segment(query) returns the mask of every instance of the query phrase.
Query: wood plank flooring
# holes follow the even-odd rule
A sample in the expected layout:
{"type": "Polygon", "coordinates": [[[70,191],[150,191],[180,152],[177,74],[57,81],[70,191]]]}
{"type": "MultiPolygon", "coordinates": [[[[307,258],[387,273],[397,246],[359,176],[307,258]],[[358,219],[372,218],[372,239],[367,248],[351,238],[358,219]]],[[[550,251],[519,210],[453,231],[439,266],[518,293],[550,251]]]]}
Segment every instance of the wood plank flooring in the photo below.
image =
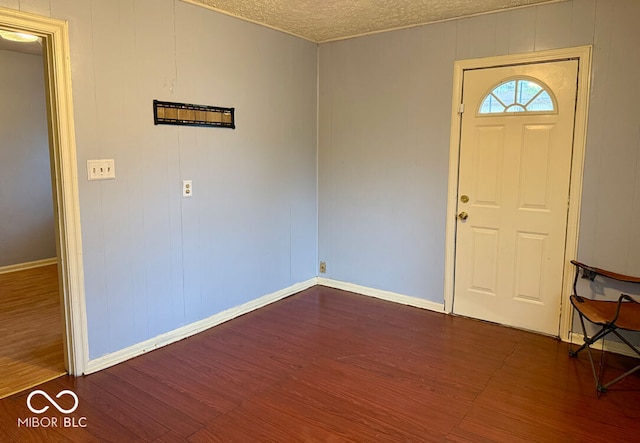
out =
{"type": "MultiPolygon", "coordinates": [[[[447,441],[455,442],[518,441],[568,442],[631,441],[640,439],[640,374],[626,378],[598,400],[587,357],[568,358],[568,345],[551,338],[473,320],[436,313],[318,286],[194,336],[92,375],[78,378],[63,376],[38,387],[53,397],[64,389],[72,389],[79,398],[77,410],[65,416],[53,408],[40,416],[61,417],[58,426],[36,427],[17,426],[19,421],[35,415],[26,408],[29,390],[0,401],[0,441],[60,441],[248,442],[447,441]],[[65,417],[84,427],[63,427],[61,418],[65,417]]],[[[636,361],[609,354],[606,376],[611,378],[636,361]]],[[[62,408],[74,406],[70,394],[58,399],[62,408]]],[[[32,397],[37,409],[50,404],[40,395],[32,397]]]]}
{"type": "Polygon", "coordinates": [[[66,373],[64,365],[62,334],[63,328],[58,283],[57,264],[8,273],[0,274],[0,398],[23,390],[66,373]]]}

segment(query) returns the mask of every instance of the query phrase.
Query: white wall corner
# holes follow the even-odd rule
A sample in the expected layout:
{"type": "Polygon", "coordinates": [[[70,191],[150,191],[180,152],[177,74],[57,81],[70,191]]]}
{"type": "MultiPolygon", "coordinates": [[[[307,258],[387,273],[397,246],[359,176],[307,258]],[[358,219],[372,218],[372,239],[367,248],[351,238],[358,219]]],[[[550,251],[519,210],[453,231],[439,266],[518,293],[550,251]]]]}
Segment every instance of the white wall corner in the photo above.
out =
{"type": "Polygon", "coordinates": [[[317,278],[314,277],[270,294],[265,295],[236,307],[229,309],[199,321],[186,325],[123,349],[91,360],[86,364],[85,375],[99,371],[164,346],[194,335],[245,314],[305,290],[317,284],[317,278]]]}
{"type": "Polygon", "coordinates": [[[444,307],[444,303],[438,303],[415,297],[354,284],[326,278],[318,278],[317,284],[337,289],[343,290],[384,300],[402,304],[441,313],[445,313],[444,307]]]}

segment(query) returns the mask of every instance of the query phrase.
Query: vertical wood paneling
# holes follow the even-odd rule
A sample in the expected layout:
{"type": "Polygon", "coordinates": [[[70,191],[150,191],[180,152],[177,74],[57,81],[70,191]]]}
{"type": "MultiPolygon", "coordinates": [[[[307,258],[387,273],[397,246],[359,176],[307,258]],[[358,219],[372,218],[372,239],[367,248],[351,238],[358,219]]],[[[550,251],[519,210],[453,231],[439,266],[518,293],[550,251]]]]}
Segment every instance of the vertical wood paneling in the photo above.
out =
{"type": "Polygon", "coordinates": [[[116,39],[118,46],[118,88],[122,107],[120,112],[121,124],[121,138],[117,146],[112,147],[116,152],[117,160],[118,181],[123,188],[112,208],[117,212],[119,207],[127,206],[127,219],[122,221],[124,233],[112,233],[128,240],[128,244],[123,244],[121,249],[110,258],[119,263],[120,272],[128,277],[130,303],[132,304],[133,318],[128,332],[130,341],[138,342],[148,337],[149,332],[147,302],[146,297],[140,296],[146,292],[145,273],[132,271],[144,269],[146,254],[144,243],[144,215],[141,210],[140,203],[143,199],[143,176],[146,169],[143,160],[148,153],[141,151],[141,123],[148,121],[148,103],[140,99],[136,82],[129,80],[138,77],[135,10],[136,4],[127,0],[118,0],[118,35],[116,39]]]}
{"type": "Polygon", "coordinates": [[[631,250],[629,240],[637,230],[638,226],[637,220],[632,219],[634,206],[640,204],[640,196],[634,195],[638,174],[638,143],[640,139],[640,117],[626,106],[633,107],[640,99],[640,92],[633,87],[640,73],[640,57],[637,50],[637,43],[640,39],[636,19],[640,11],[640,6],[637,2],[619,1],[613,4],[608,64],[613,68],[609,69],[606,90],[607,100],[605,106],[599,110],[604,120],[602,154],[600,158],[597,201],[595,250],[599,253],[598,259],[619,271],[633,274],[639,270],[628,269],[630,256],[637,255],[637,250],[631,250]]]}
{"type": "Polygon", "coordinates": [[[467,18],[468,19],[455,20],[454,22],[456,25],[456,51],[455,55],[456,59],[464,59],[471,58],[470,51],[470,46],[469,42],[472,37],[470,29],[470,23],[471,19],[467,18]]]}
{"type": "MultiPolygon", "coordinates": [[[[180,169],[182,173],[180,179],[193,179],[194,193],[192,198],[179,200],[182,207],[182,225],[184,293],[185,294],[184,315],[187,323],[200,319],[203,306],[202,268],[197,264],[203,260],[199,238],[202,221],[202,212],[201,207],[198,203],[206,189],[202,181],[204,174],[196,174],[199,159],[204,152],[198,142],[197,133],[186,128],[178,128],[179,152],[180,169]]],[[[206,156],[200,160],[206,163],[206,156]]],[[[216,247],[214,242],[211,247],[216,247]]],[[[180,187],[180,181],[176,184],[180,187]]]]}
{"type": "Polygon", "coordinates": [[[83,257],[87,318],[92,320],[88,329],[90,355],[102,355],[109,352],[109,320],[108,299],[106,293],[106,277],[104,257],[103,224],[101,203],[102,195],[100,186],[82,186],[86,179],[86,159],[102,158],[98,142],[96,138],[97,127],[95,81],[93,74],[94,66],[94,59],[92,29],[92,5],[90,1],[82,2],[75,0],[57,0],[51,4],[51,15],[55,18],[68,20],[70,37],[70,57],[73,61],[72,75],[76,72],[72,79],[76,149],[77,154],[82,228],[83,257]]]}
{"type": "MultiPolygon", "coordinates": [[[[149,322],[149,337],[171,330],[172,313],[171,285],[171,199],[179,197],[169,180],[169,171],[176,166],[170,162],[169,155],[173,145],[175,128],[168,127],[145,131],[144,140],[139,148],[143,154],[142,208],[144,221],[144,248],[147,254],[145,268],[147,307],[149,322]]],[[[148,0],[137,0],[135,4],[136,48],[137,56],[136,61],[138,94],[143,109],[147,109],[141,124],[153,129],[150,111],[153,98],[169,99],[176,86],[176,73],[174,23],[174,6],[171,0],[152,1],[148,0]]]]}
{"type": "Polygon", "coordinates": [[[315,275],[316,243],[316,116],[315,89],[316,45],[175,0],[119,0],[110,2],[75,0],[31,1],[1,5],[43,14],[50,4],[51,15],[69,22],[84,253],[84,261],[90,357],[95,358],[245,302],[315,275]],[[152,126],[151,101],[159,99],[237,107],[237,131],[152,126]],[[86,159],[115,158],[117,179],[103,182],[86,182],[86,159]],[[194,179],[195,196],[188,201],[181,198],[181,179],[194,179]],[[292,240],[294,224],[298,228],[295,245],[292,240]],[[294,258],[297,263],[295,282],[292,271],[294,258]]]}
{"type": "Polygon", "coordinates": [[[572,2],[561,2],[548,5],[544,7],[536,7],[536,27],[534,47],[535,51],[565,47],[569,46],[570,40],[572,9],[572,2]]]}
{"type": "Polygon", "coordinates": [[[450,108],[450,96],[447,91],[452,81],[450,66],[455,55],[456,41],[456,23],[448,22],[427,27],[416,35],[419,44],[417,55],[410,58],[412,75],[408,83],[409,87],[414,93],[409,95],[408,124],[409,136],[407,178],[403,194],[409,196],[417,189],[425,190],[426,198],[416,201],[410,198],[403,199],[403,213],[412,213],[416,216],[404,220],[401,230],[414,239],[412,243],[404,242],[406,251],[403,255],[412,257],[397,270],[399,276],[401,271],[405,287],[404,291],[416,294],[426,294],[432,291],[442,291],[437,287],[439,280],[429,283],[429,278],[416,281],[415,276],[424,273],[424,263],[428,263],[429,274],[436,275],[440,273],[437,263],[431,263],[432,258],[428,251],[438,247],[445,229],[439,227],[440,220],[435,213],[429,210],[441,204],[440,197],[446,194],[446,190],[426,177],[437,176],[442,166],[448,162],[448,156],[426,150],[424,140],[431,140],[435,143],[448,142],[448,134],[443,134],[441,128],[450,124],[442,119],[441,107],[450,108]],[[424,226],[433,226],[433,235],[423,235],[424,226]],[[425,95],[429,95],[429,100],[424,100],[425,95]]]}
{"type": "MultiPolygon", "coordinates": [[[[316,271],[317,263],[318,216],[317,209],[317,203],[315,198],[310,199],[308,195],[317,195],[316,186],[318,180],[308,181],[307,177],[317,177],[317,118],[311,121],[304,116],[317,114],[317,47],[316,49],[314,62],[302,65],[303,75],[296,75],[291,69],[291,82],[288,88],[293,88],[292,107],[302,111],[296,112],[290,132],[288,176],[287,190],[292,194],[292,202],[290,206],[290,224],[291,228],[290,243],[290,271],[289,280],[292,284],[299,281],[303,281],[307,278],[309,269],[316,271]],[[300,146],[299,139],[310,139],[314,140],[316,155],[310,157],[300,146]],[[313,255],[306,252],[313,251],[313,255]]],[[[308,59],[305,42],[297,41],[291,55],[294,60],[308,59]]]]}
{"type": "MultiPolygon", "coordinates": [[[[327,176],[326,191],[332,217],[327,220],[327,228],[321,227],[320,244],[324,246],[322,236],[329,235],[328,246],[332,256],[326,256],[331,278],[348,279],[356,276],[361,284],[384,288],[395,284],[403,293],[420,294],[439,292],[441,269],[437,261],[426,272],[424,264],[432,259],[431,250],[440,244],[444,230],[437,227],[442,221],[432,209],[444,205],[446,182],[429,180],[427,174],[439,175],[449,162],[446,153],[434,152],[425,141],[448,143],[448,133],[443,131],[449,124],[448,114],[443,115],[442,110],[450,107],[451,64],[455,56],[456,42],[456,23],[449,22],[423,28],[404,31],[377,41],[341,42],[321,48],[321,76],[327,65],[336,68],[324,84],[321,77],[321,98],[326,93],[332,97],[328,108],[320,107],[322,117],[326,109],[333,110],[332,115],[320,120],[320,139],[334,141],[328,148],[332,155],[325,157],[321,140],[320,171],[327,176]],[[422,190],[429,196],[423,199],[414,198],[417,188],[422,190]],[[424,226],[433,226],[433,235],[422,236],[424,226]],[[435,278],[416,278],[422,271],[435,278]],[[415,214],[415,217],[395,217],[400,214],[415,214]],[[400,256],[407,258],[398,262],[400,256]],[[379,268],[389,272],[380,273],[379,268]]],[[[323,220],[323,206],[319,216],[323,220]]]]}
{"type": "MultiPolygon", "coordinates": [[[[429,268],[429,280],[441,279],[443,266],[444,254],[442,243],[431,243],[423,238],[435,240],[443,228],[445,212],[437,194],[445,198],[447,173],[448,139],[450,116],[451,78],[453,60],[590,44],[594,43],[593,77],[583,194],[583,212],[579,244],[580,254],[596,255],[603,252],[601,266],[627,266],[630,239],[637,228],[637,174],[638,127],[635,92],[624,94],[631,77],[638,78],[635,42],[640,41],[632,21],[640,4],[631,0],[580,0],[544,5],[451,21],[446,26],[429,25],[414,29],[321,45],[320,160],[320,249],[331,252],[328,268],[329,277],[364,284],[375,282],[371,270],[357,265],[366,256],[385,256],[394,250],[386,247],[389,241],[430,249],[427,254],[415,253],[395,256],[395,266],[385,268],[385,272],[403,276],[385,282],[390,290],[417,294],[441,303],[442,291],[438,284],[423,285],[425,270],[429,268]],[[420,39],[422,55],[406,67],[415,75],[404,77],[411,87],[394,89],[392,94],[404,94],[401,100],[389,98],[389,89],[369,80],[385,72],[387,65],[395,63],[395,59],[386,55],[394,45],[397,52],[416,47],[411,39],[420,39]],[[374,137],[355,122],[375,118],[377,111],[353,103],[383,103],[409,107],[409,127],[397,119],[374,137]],[[411,163],[403,173],[410,177],[413,186],[396,195],[388,194],[392,171],[381,166],[399,162],[398,155],[411,163]],[[362,219],[362,213],[382,213],[393,212],[393,223],[380,230],[365,243],[355,232],[372,223],[372,218],[362,219]],[[395,202],[403,199],[411,209],[406,212],[396,210],[396,203],[380,203],[355,191],[360,185],[353,181],[366,183],[370,195],[384,195],[395,202]],[[396,231],[393,226],[411,226],[410,220],[421,220],[423,228],[416,231],[408,229],[396,231]],[[361,173],[364,166],[380,171],[374,182],[361,173]],[[397,137],[393,154],[386,152],[385,141],[391,135],[397,137]],[[412,132],[412,121],[422,121],[420,131],[412,132]],[[368,56],[377,53],[377,64],[370,64],[368,56]],[[454,30],[453,36],[447,33],[448,26],[454,30]],[[422,111],[420,102],[428,104],[422,111]],[[433,51],[424,49],[433,44],[433,51]],[[625,177],[616,177],[623,170],[625,177]]],[[[618,271],[633,274],[635,269],[625,268],[618,271]]]]}
{"type": "Polygon", "coordinates": [[[19,8],[22,11],[49,17],[51,10],[51,4],[50,0],[18,0],[19,8]]]}
{"type": "Polygon", "coordinates": [[[577,46],[588,45],[593,43],[596,14],[596,8],[597,0],[584,0],[580,2],[572,2],[571,30],[569,46],[577,46]]]}
{"type": "Polygon", "coordinates": [[[511,22],[512,16],[510,11],[506,12],[495,14],[496,21],[495,30],[495,55],[505,55],[510,53],[509,44],[510,46],[511,22]]]}
{"type": "Polygon", "coordinates": [[[117,180],[101,182],[92,182],[90,186],[100,188],[104,231],[102,231],[105,273],[108,277],[105,282],[105,289],[110,317],[114,321],[118,322],[119,328],[110,327],[110,342],[112,346],[123,347],[135,343],[135,337],[131,334],[135,314],[133,301],[130,255],[125,253],[131,246],[128,229],[129,219],[129,209],[120,202],[127,200],[127,162],[122,162],[123,130],[124,120],[120,118],[120,111],[124,106],[123,94],[114,94],[110,88],[113,83],[117,90],[121,92],[123,81],[122,63],[128,61],[120,51],[116,52],[109,50],[113,46],[121,48],[128,34],[121,26],[119,2],[92,2],[92,42],[94,53],[94,69],[98,148],[100,158],[115,158],[116,164],[117,180]]]}
{"type": "Polygon", "coordinates": [[[19,4],[19,0],[0,0],[0,7],[5,7],[11,9],[19,10],[20,9],[19,4]]]}
{"type": "Polygon", "coordinates": [[[509,12],[510,22],[509,45],[509,53],[512,54],[530,52],[534,50],[536,33],[536,8],[523,8],[509,12]]]}
{"type": "Polygon", "coordinates": [[[579,255],[584,262],[593,264],[600,254],[596,249],[595,239],[597,234],[597,205],[595,201],[599,186],[598,178],[601,174],[600,169],[600,160],[608,143],[604,138],[606,108],[609,97],[608,96],[609,72],[612,67],[609,62],[613,19],[613,2],[604,2],[599,0],[596,5],[595,26],[593,33],[593,65],[592,72],[587,144],[587,154],[585,158],[583,189],[583,195],[591,198],[584,197],[581,209],[579,255]]]}
{"type": "Polygon", "coordinates": [[[487,14],[474,17],[469,19],[469,38],[468,43],[469,47],[468,58],[475,58],[484,57],[496,54],[496,46],[497,14],[487,14]]]}

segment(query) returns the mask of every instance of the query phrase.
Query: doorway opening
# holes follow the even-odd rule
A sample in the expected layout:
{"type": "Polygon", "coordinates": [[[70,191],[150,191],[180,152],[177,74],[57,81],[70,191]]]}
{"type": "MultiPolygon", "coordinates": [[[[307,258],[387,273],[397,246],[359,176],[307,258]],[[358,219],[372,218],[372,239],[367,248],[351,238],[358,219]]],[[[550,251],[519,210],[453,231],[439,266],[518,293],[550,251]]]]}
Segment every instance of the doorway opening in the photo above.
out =
{"type": "MultiPolygon", "coordinates": [[[[71,72],[69,58],[69,44],[67,22],[9,9],[0,8],[0,29],[12,32],[33,35],[42,41],[42,58],[44,70],[44,88],[46,103],[46,115],[53,202],[53,217],[56,257],[56,269],[60,309],[62,320],[62,355],[66,372],[73,375],[84,374],[87,358],[87,339],[83,273],[76,157],[71,88],[71,72]]],[[[10,340],[13,331],[8,331],[6,338],[10,340]]]]}
{"type": "Polygon", "coordinates": [[[52,185],[52,180],[46,106],[42,40],[37,36],[0,29],[0,77],[0,94],[3,105],[0,109],[0,304],[2,330],[9,332],[0,344],[0,359],[3,372],[0,382],[0,398],[66,373],[63,354],[62,328],[52,185]]]}

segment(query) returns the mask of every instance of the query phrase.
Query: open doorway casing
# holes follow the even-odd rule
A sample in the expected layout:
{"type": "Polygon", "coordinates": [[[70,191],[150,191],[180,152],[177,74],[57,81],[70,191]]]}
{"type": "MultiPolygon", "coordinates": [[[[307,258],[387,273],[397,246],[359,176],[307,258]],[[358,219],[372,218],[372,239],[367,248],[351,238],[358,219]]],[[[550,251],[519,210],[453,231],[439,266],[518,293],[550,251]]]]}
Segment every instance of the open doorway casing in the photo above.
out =
{"type": "Polygon", "coordinates": [[[43,57],[45,69],[45,88],[47,103],[47,114],[52,171],[54,206],[61,292],[64,328],[65,365],[68,372],[73,375],[81,375],[85,368],[88,352],[82,257],[82,251],[75,142],[71,88],[71,77],[69,44],[67,23],[63,21],[8,9],[0,8],[0,27],[9,30],[29,33],[41,37],[43,42],[43,57]]]}

